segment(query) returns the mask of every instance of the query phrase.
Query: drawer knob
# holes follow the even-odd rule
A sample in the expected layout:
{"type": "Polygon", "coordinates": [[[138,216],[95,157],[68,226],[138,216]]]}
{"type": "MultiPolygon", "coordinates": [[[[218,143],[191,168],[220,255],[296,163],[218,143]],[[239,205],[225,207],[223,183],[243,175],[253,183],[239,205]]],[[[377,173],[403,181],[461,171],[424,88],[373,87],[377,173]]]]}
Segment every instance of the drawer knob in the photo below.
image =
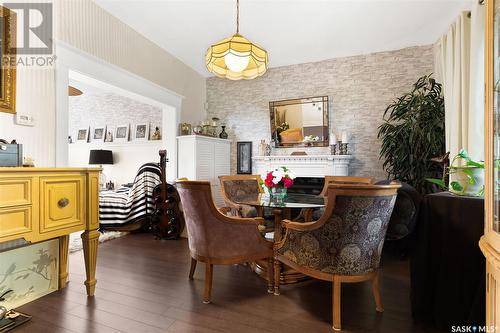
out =
{"type": "Polygon", "coordinates": [[[69,199],[65,198],[63,198],[59,200],[57,204],[59,208],[63,208],[67,206],[69,203],[69,199]]]}

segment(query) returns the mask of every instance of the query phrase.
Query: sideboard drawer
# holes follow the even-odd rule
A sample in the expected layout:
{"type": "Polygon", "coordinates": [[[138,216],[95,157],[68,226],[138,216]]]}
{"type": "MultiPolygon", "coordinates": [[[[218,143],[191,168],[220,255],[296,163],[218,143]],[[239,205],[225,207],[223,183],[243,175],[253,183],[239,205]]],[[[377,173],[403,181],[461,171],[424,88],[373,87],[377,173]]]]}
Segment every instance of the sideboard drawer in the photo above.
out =
{"type": "Polygon", "coordinates": [[[61,177],[40,177],[40,233],[43,233],[65,228],[79,226],[84,226],[85,222],[84,210],[86,204],[86,200],[84,195],[85,191],[85,177],[80,175],[68,176],[61,177]]]}
{"type": "Polygon", "coordinates": [[[0,211],[0,240],[7,237],[11,236],[24,234],[28,233],[32,231],[32,214],[30,206],[25,206],[23,207],[1,208],[0,211]]]}
{"type": "Polygon", "coordinates": [[[31,179],[27,178],[2,178],[0,181],[0,207],[8,207],[31,204],[32,200],[31,196],[32,186],[31,179]]]}

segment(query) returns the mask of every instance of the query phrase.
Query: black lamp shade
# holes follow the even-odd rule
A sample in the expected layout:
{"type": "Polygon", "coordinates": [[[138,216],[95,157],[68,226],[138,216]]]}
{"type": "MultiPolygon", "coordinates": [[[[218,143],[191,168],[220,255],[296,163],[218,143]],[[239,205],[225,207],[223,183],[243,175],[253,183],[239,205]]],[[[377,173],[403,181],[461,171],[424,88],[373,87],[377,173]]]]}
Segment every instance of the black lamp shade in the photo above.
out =
{"type": "Polygon", "coordinates": [[[105,164],[113,164],[113,158],[112,151],[108,150],[91,150],[90,153],[89,160],[89,164],[96,164],[100,165],[105,164]]]}

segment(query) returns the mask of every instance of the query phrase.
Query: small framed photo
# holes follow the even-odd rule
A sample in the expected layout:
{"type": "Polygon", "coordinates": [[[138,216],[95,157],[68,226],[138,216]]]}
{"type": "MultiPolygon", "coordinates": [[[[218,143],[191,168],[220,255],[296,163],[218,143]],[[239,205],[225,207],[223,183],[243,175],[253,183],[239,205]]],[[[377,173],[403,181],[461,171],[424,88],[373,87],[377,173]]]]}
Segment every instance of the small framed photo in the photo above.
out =
{"type": "Polygon", "coordinates": [[[82,128],[78,129],[77,134],[77,142],[82,143],[87,143],[89,139],[89,127],[85,128],[82,128]]]}
{"type": "Polygon", "coordinates": [[[149,140],[149,124],[136,124],[135,127],[134,136],[133,140],[136,141],[145,141],[149,140]]]}
{"type": "Polygon", "coordinates": [[[104,142],[106,133],[106,126],[101,126],[103,127],[95,127],[93,131],[92,137],[92,141],[97,142],[104,142]]]}
{"type": "Polygon", "coordinates": [[[129,138],[129,128],[130,128],[129,124],[125,124],[127,125],[117,125],[115,131],[115,136],[114,141],[117,142],[127,142],[129,138]]]}
{"type": "Polygon", "coordinates": [[[237,142],[237,174],[252,174],[252,141],[247,141],[245,142],[237,142]]]}
{"type": "Polygon", "coordinates": [[[106,126],[106,132],[104,142],[113,142],[114,136],[114,130],[116,129],[110,126],[106,126]]]}

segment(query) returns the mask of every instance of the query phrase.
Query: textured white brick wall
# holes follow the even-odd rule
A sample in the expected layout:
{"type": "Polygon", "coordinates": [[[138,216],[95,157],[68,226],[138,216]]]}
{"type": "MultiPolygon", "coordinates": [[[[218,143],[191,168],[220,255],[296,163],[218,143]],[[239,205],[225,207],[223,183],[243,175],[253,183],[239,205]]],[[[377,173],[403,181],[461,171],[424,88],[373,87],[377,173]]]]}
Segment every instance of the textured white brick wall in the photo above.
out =
{"type": "Polygon", "coordinates": [[[76,134],[79,128],[85,128],[90,126],[90,133],[93,133],[93,128],[106,125],[109,131],[113,133],[116,125],[130,124],[130,133],[133,133],[135,124],[142,123],[150,123],[150,133],[154,133],[154,129],[157,125],[161,131],[162,115],[162,110],[158,107],[143,103],[124,96],[112,93],[102,92],[85,92],[82,95],[69,97],[69,132],[75,142],[76,140],[76,134]]]}
{"type": "MultiPolygon", "coordinates": [[[[207,87],[208,117],[219,117],[227,126],[229,138],[233,140],[231,166],[232,174],[236,169],[236,141],[253,141],[253,155],[257,155],[259,141],[263,139],[270,140],[269,101],[295,98],[328,95],[330,100],[330,127],[336,133],[347,130],[351,135],[350,151],[355,157],[351,170],[351,175],[367,175],[382,178],[386,177],[379,159],[380,143],[377,137],[378,127],[381,123],[384,110],[393,99],[410,90],[413,83],[421,76],[433,72],[433,52],[432,45],[398,50],[351,57],[332,59],[319,62],[272,68],[263,77],[248,81],[231,81],[214,77],[207,79],[207,87]]],[[[289,154],[295,150],[305,150],[308,154],[329,153],[329,148],[314,148],[284,149],[274,149],[273,154],[289,154]]]]}

